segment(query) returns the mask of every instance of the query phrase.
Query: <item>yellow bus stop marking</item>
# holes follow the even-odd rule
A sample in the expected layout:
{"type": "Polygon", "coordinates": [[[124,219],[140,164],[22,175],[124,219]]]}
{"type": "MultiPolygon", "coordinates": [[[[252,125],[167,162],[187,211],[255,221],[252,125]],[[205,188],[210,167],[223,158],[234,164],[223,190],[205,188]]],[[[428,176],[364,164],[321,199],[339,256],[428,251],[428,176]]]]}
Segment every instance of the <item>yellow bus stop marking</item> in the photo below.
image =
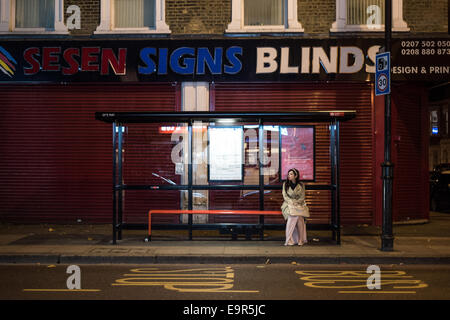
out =
{"type": "Polygon", "coordinates": [[[224,268],[202,268],[171,270],[161,270],[157,268],[141,268],[129,270],[133,273],[123,274],[127,278],[117,279],[111,286],[161,286],[168,290],[172,290],[180,292],[206,292],[251,293],[259,293],[259,290],[231,290],[234,286],[234,270],[229,266],[224,268]]]}
{"type": "Polygon", "coordinates": [[[376,289],[371,290],[367,288],[367,280],[369,275],[366,271],[318,270],[320,271],[313,270],[315,271],[296,271],[297,274],[301,276],[300,279],[305,281],[304,285],[312,288],[335,289],[368,289],[366,290],[340,290],[339,293],[343,294],[358,293],[381,294],[415,294],[417,291],[399,290],[392,290],[393,289],[419,289],[428,287],[427,284],[420,280],[414,280],[412,276],[406,275],[406,272],[402,271],[382,271],[380,283],[381,288],[386,288],[390,290],[376,289]]]}

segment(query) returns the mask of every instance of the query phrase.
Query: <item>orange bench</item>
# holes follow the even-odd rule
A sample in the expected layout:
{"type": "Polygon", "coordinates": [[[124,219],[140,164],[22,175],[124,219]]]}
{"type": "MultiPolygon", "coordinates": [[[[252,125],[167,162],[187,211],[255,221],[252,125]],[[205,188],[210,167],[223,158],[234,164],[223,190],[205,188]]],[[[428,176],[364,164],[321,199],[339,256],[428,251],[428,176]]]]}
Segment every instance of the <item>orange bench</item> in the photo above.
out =
{"type": "Polygon", "coordinates": [[[155,214],[206,214],[227,215],[260,215],[258,216],[265,215],[282,215],[281,211],[277,211],[245,210],[181,210],[159,209],[149,210],[148,217],[148,236],[147,240],[151,242],[151,237],[152,229],[151,231],[152,215],[155,214]]]}

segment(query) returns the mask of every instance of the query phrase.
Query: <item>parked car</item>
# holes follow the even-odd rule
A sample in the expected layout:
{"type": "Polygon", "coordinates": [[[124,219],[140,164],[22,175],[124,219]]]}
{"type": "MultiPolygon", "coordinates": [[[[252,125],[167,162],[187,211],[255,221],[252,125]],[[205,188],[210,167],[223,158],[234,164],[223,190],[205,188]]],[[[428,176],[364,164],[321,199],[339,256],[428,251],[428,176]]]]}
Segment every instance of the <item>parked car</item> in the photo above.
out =
{"type": "Polygon", "coordinates": [[[435,211],[447,210],[450,209],[450,163],[447,163],[436,166],[430,174],[430,210],[435,211]]]}

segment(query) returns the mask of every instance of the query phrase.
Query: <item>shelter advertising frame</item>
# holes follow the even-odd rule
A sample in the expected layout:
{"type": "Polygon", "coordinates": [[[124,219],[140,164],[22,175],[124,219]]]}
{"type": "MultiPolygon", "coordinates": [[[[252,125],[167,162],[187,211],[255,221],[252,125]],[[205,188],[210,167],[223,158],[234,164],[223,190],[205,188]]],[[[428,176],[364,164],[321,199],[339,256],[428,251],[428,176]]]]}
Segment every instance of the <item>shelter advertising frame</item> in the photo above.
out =
{"type": "Polygon", "coordinates": [[[207,150],[208,154],[208,174],[207,172],[209,182],[239,182],[243,181],[244,177],[244,146],[243,142],[244,136],[243,126],[209,126],[207,130],[208,134],[208,146],[207,150]],[[212,141],[212,131],[216,130],[219,129],[241,129],[239,133],[240,133],[240,150],[235,150],[241,153],[236,154],[230,159],[218,159],[214,149],[215,145],[212,141]],[[227,167],[218,168],[218,162],[224,162],[224,160],[232,160],[232,165],[227,167]],[[224,169],[228,169],[228,175],[223,173],[224,169]],[[236,171],[238,176],[234,176],[233,173],[236,174],[236,171]],[[223,175],[218,175],[218,171],[223,175]]]}
{"type": "MultiPolygon", "coordinates": [[[[279,143],[280,156],[279,157],[279,176],[281,180],[286,179],[287,171],[291,168],[298,168],[300,172],[300,180],[307,182],[311,182],[315,181],[316,165],[316,154],[315,145],[316,133],[315,126],[308,125],[308,126],[300,125],[288,125],[284,126],[280,126],[279,143]],[[287,159],[287,161],[283,161],[283,157],[284,153],[282,152],[284,143],[282,132],[284,128],[287,130],[291,129],[312,130],[311,137],[307,138],[312,140],[306,146],[303,145],[296,149],[301,151],[297,153],[297,157],[294,157],[294,160],[287,159]],[[305,178],[304,170],[305,172],[305,167],[304,162],[310,162],[311,160],[312,164],[306,164],[306,169],[307,173],[305,178]],[[295,161],[295,165],[283,166],[288,163],[291,164],[295,161]],[[312,152],[312,157],[307,154],[312,152]]],[[[294,151],[290,149],[287,149],[287,155],[289,155],[294,151]]]]}
{"type": "MultiPolygon", "coordinates": [[[[264,185],[264,167],[261,162],[264,150],[263,137],[264,123],[299,123],[312,122],[329,123],[331,180],[331,184],[312,185],[306,186],[306,190],[329,190],[331,194],[331,218],[329,224],[308,224],[308,229],[315,230],[332,230],[332,239],[340,245],[340,161],[340,141],[339,134],[341,122],[353,119],[356,115],[356,111],[352,110],[338,111],[291,112],[269,112],[259,113],[251,112],[247,113],[243,112],[95,112],[95,119],[112,124],[112,180],[113,184],[112,245],[122,238],[122,229],[143,229],[149,226],[145,224],[140,225],[123,223],[123,198],[122,191],[127,190],[184,190],[188,192],[188,209],[193,210],[193,190],[257,190],[259,194],[259,210],[264,210],[264,190],[281,190],[281,185],[264,185]],[[244,122],[256,122],[259,126],[259,185],[236,185],[223,183],[211,185],[193,185],[192,149],[193,143],[193,123],[196,121],[215,122],[220,119],[231,119],[244,122]],[[123,170],[122,166],[123,152],[123,140],[124,127],[129,123],[160,123],[163,122],[188,123],[188,150],[189,154],[188,173],[188,184],[178,185],[124,185],[123,180],[123,170]]],[[[189,231],[189,239],[192,240],[192,230],[219,230],[226,228],[243,226],[238,223],[193,224],[192,214],[188,216],[188,224],[176,224],[152,225],[152,229],[181,229],[189,231]]],[[[259,215],[259,222],[256,226],[262,241],[264,237],[264,229],[282,229],[285,225],[264,225],[264,215],[259,215]]]]}

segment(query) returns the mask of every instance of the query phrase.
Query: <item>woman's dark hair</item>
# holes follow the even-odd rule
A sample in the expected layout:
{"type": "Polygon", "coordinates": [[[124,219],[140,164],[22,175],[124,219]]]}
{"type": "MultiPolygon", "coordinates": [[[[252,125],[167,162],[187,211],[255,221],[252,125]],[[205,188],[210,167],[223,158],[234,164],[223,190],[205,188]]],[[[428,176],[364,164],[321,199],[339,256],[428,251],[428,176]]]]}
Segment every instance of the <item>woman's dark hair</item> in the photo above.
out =
{"type": "Polygon", "coordinates": [[[300,172],[295,168],[291,168],[293,169],[289,169],[288,172],[285,183],[284,182],[285,191],[287,192],[288,189],[291,184],[291,183],[288,177],[289,173],[289,172],[293,171],[296,176],[296,179],[294,185],[296,186],[299,182],[300,184],[300,172]]]}

